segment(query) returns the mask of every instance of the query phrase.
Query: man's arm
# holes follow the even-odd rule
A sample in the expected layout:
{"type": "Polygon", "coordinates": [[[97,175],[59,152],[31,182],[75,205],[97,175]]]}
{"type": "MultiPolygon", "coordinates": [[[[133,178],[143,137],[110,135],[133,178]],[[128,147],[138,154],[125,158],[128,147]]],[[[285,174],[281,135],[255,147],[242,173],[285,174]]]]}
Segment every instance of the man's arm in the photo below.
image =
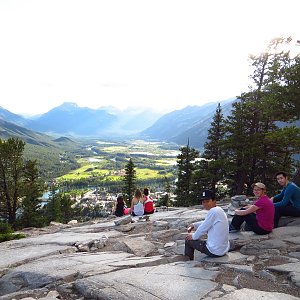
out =
{"type": "Polygon", "coordinates": [[[204,221],[202,221],[202,222],[193,234],[191,235],[193,240],[201,239],[200,238],[200,237],[207,233],[209,229],[210,229],[213,224],[214,220],[214,214],[209,212],[206,217],[204,221]]]}
{"type": "Polygon", "coordinates": [[[280,193],[272,197],[271,200],[273,201],[276,200],[274,201],[279,201],[283,199],[285,190],[284,188],[280,193]]]}
{"type": "Polygon", "coordinates": [[[236,209],[235,212],[236,215],[244,216],[252,213],[258,210],[259,208],[259,207],[255,205],[251,205],[249,206],[248,207],[248,208],[244,210],[236,209]]]}
{"type": "Polygon", "coordinates": [[[287,206],[291,199],[292,194],[293,196],[294,190],[292,185],[288,185],[281,193],[280,195],[283,194],[282,200],[279,202],[274,203],[274,206],[277,207],[287,206]]]}

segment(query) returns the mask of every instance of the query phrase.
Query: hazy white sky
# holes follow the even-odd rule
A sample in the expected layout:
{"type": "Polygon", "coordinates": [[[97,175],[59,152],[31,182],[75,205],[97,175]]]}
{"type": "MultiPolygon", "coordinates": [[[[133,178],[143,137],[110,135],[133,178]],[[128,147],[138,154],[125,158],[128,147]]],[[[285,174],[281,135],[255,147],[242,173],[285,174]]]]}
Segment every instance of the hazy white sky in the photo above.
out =
{"type": "Polygon", "coordinates": [[[75,102],[80,106],[96,108],[106,105],[111,105],[122,108],[129,106],[147,106],[171,110],[182,108],[188,105],[200,105],[207,102],[223,100],[237,95],[247,90],[249,70],[248,54],[252,53],[256,54],[263,50],[272,38],[280,36],[290,36],[300,40],[300,27],[299,20],[300,0],[212,0],[208,1],[176,0],[0,0],[0,105],[14,113],[27,113],[32,114],[43,113],[65,102],[75,102]]]}

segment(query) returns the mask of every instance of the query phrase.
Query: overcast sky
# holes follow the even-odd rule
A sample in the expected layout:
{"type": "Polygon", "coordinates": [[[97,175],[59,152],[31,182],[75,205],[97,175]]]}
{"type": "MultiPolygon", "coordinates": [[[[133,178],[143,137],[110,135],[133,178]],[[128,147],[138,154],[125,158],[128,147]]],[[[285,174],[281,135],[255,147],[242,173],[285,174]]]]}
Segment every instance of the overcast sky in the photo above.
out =
{"type": "Polygon", "coordinates": [[[0,0],[0,105],[14,113],[25,113],[32,114],[43,113],[65,102],[74,102],[81,106],[95,108],[110,105],[122,108],[133,106],[155,107],[160,110],[169,110],[179,109],[189,105],[200,105],[207,102],[223,100],[237,95],[247,90],[249,71],[249,53],[257,54],[264,49],[271,39],[280,36],[291,36],[296,39],[300,39],[300,26],[299,21],[300,1],[296,0],[225,0],[198,1],[188,0],[135,0],[0,0]]]}

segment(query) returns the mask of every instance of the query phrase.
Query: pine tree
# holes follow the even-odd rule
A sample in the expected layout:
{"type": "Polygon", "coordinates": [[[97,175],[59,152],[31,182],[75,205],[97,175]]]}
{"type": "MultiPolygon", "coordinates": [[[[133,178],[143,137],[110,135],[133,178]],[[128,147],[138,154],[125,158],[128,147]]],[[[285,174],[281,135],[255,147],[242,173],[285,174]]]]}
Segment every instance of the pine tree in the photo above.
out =
{"type": "Polygon", "coordinates": [[[61,222],[63,221],[63,217],[61,207],[61,199],[58,191],[58,187],[54,184],[51,186],[50,193],[48,203],[46,207],[46,215],[48,222],[54,221],[57,222],[61,222]]]}
{"type": "Polygon", "coordinates": [[[167,177],[165,176],[164,175],[164,180],[163,182],[165,194],[160,198],[158,204],[157,202],[157,206],[164,206],[169,207],[170,205],[170,198],[171,186],[169,181],[167,177]]]}
{"type": "Polygon", "coordinates": [[[17,138],[10,138],[6,141],[0,139],[0,199],[2,208],[4,212],[4,216],[8,218],[8,223],[15,227],[16,219],[16,212],[20,204],[20,200],[22,196],[22,190],[23,184],[22,180],[23,172],[23,155],[25,143],[17,138]]]}
{"type": "Polygon", "coordinates": [[[41,197],[44,190],[44,185],[41,181],[39,177],[39,172],[37,168],[37,162],[29,160],[24,167],[24,181],[23,188],[24,196],[21,203],[22,213],[19,223],[20,226],[25,227],[39,227],[43,226],[44,222],[43,217],[41,214],[41,201],[42,203],[41,197]]]}
{"type": "MultiPolygon", "coordinates": [[[[238,97],[239,102],[234,104],[231,116],[228,117],[227,124],[226,145],[230,159],[229,170],[231,174],[232,183],[236,185],[233,192],[237,193],[250,192],[251,182],[260,180],[270,186],[273,181],[273,175],[276,169],[282,169],[290,171],[292,167],[292,155],[297,152],[297,146],[299,139],[299,129],[292,127],[279,128],[277,121],[292,121],[297,115],[299,119],[299,112],[295,113],[293,118],[290,107],[297,107],[297,101],[290,101],[288,104],[282,96],[287,95],[287,91],[292,90],[293,94],[297,94],[299,90],[294,84],[298,80],[293,81],[292,88],[288,87],[291,81],[285,79],[291,62],[287,53],[277,51],[279,46],[286,41],[281,39],[271,42],[266,52],[256,57],[251,55],[252,65],[254,70],[251,76],[254,85],[250,87],[250,91],[238,97]],[[284,74],[281,70],[285,70],[284,74]]],[[[294,72],[293,75],[297,74],[297,69],[292,63],[294,72]]]]}
{"type": "Polygon", "coordinates": [[[226,152],[224,146],[224,140],[226,131],[225,124],[225,120],[223,116],[221,106],[219,102],[210,127],[208,133],[207,141],[204,146],[204,151],[201,157],[208,161],[205,163],[199,164],[199,172],[201,173],[205,172],[205,176],[206,182],[208,179],[209,184],[206,183],[205,186],[210,189],[217,193],[216,187],[217,183],[225,177],[225,162],[226,152]],[[207,167],[206,172],[202,167],[207,167]]]}
{"type": "Polygon", "coordinates": [[[124,194],[126,201],[127,205],[130,206],[131,200],[132,199],[135,192],[136,186],[136,173],[135,166],[132,159],[130,158],[126,166],[125,167],[125,175],[123,181],[124,185],[123,188],[124,194]]]}
{"type": "Polygon", "coordinates": [[[72,207],[72,205],[75,203],[72,200],[70,195],[66,193],[59,193],[61,208],[62,215],[62,219],[63,223],[68,223],[74,217],[75,213],[75,211],[72,207]]]}
{"type": "Polygon", "coordinates": [[[191,189],[192,183],[192,175],[195,168],[195,159],[199,157],[199,152],[193,148],[191,148],[189,144],[185,147],[180,148],[181,154],[177,155],[178,175],[178,179],[176,183],[175,196],[176,194],[176,201],[175,206],[190,206],[193,202],[193,196],[192,198],[193,193],[191,189]]]}

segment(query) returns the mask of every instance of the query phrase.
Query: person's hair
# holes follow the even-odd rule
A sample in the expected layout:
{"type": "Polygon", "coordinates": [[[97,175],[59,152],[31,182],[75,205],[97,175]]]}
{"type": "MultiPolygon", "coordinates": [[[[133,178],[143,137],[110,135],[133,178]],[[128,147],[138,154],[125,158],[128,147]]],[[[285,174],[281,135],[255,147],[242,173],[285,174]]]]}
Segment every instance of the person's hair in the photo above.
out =
{"type": "Polygon", "coordinates": [[[117,202],[120,203],[124,203],[124,200],[122,195],[119,195],[117,198],[117,202]]]}
{"type": "Polygon", "coordinates": [[[281,175],[286,178],[287,177],[288,177],[287,173],[283,171],[280,171],[275,174],[275,178],[277,178],[278,175],[281,175]]]}
{"type": "Polygon", "coordinates": [[[135,197],[138,198],[142,198],[142,194],[140,190],[138,188],[135,192],[135,197]]]}
{"type": "Polygon", "coordinates": [[[149,194],[149,189],[148,188],[144,188],[143,192],[145,196],[148,196],[149,194]]]}

